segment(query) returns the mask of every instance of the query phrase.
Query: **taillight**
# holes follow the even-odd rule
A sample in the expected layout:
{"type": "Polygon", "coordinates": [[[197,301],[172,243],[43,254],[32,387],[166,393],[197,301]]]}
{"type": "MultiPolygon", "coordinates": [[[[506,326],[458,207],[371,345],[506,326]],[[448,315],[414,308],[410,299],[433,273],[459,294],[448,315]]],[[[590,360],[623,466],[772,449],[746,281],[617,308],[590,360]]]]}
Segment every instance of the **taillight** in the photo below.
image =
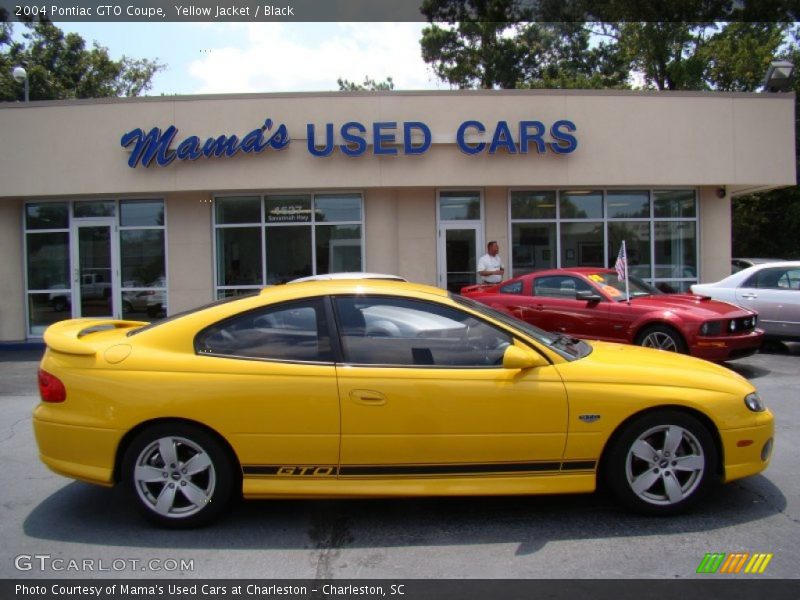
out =
{"type": "Polygon", "coordinates": [[[40,395],[43,402],[59,403],[65,401],[66,397],[66,390],[63,384],[58,378],[39,368],[38,375],[38,379],[40,395]]]}

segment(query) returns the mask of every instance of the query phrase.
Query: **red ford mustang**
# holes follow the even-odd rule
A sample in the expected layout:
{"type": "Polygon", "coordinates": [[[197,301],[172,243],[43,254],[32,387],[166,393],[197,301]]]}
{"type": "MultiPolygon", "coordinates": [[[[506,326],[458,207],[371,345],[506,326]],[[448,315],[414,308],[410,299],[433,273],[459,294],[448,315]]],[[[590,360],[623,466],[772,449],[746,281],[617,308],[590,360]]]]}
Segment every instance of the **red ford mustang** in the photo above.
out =
{"type": "Polygon", "coordinates": [[[576,337],[626,343],[686,353],[712,361],[725,361],[754,354],[762,344],[763,331],[756,329],[757,313],[742,307],[700,296],[677,294],[665,294],[636,278],[629,278],[630,302],[626,301],[625,281],[620,281],[614,269],[574,268],[534,272],[493,285],[468,286],[462,289],[462,295],[472,298],[543,329],[576,337]]]}

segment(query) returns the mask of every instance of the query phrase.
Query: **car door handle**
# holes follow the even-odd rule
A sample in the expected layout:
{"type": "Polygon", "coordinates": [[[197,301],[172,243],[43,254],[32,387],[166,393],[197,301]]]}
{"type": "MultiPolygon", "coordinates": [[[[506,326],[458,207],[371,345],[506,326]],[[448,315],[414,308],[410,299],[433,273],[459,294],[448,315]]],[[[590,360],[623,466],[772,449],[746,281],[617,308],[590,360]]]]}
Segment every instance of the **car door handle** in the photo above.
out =
{"type": "Polygon", "coordinates": [[[758,297],[758,295],[754,293],[749,293],[745,294],[742,294],[741,297],[745,299],[757,299],[758,297]]]}
{"type": "Polygon", "coordinates": [[[350,399],[357,403],[375,406],[386,404],[386,397],[381,393],[377,391],[371,390],[356,389],[349,392],[350,399]]]}

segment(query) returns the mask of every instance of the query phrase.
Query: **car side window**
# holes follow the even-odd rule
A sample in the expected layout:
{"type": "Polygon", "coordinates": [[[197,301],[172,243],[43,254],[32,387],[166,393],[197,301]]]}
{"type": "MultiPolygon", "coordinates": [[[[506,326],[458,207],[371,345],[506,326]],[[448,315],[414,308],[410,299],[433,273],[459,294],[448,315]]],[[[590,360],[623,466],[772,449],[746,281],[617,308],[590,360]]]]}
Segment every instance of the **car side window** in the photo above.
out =
{"type": "Polygon", "coordinates": [[[195,350],[198,354],[268,360],[312,362],[332,362],[333,358],[323,300],[319,298],[287,303],[256,309],[224,320],[201,331],[195,338],[195,350]]]}
{"type": "Polygon", "coordinates": [[[550,297],[575,300],[577,291],[590,291],[592,288],[584,281],[575,277],[558,275],[559,276],[547,276],[534,279],[534,296],[550,297]]]}
{"type": "Polygon", "coordinates": [[[334,299],[339,331],[346,362],[355,364],[427,367],[484,367],[501,365],[505,348],[513,342],[510,335],[461,310],[429,302],[390,297],[343,296],[334,299]]]}
{"type": "Polygon", "coordinates": [[[517,281],[505,285],[499,288],[499,292],[505,294],[522,294],[523,290],[523,281],[517,281]]]}
{"type": "Polygon", "coordinates": [[[749,288],[774,289],[800,289],[800,269],[794,268],[777,268],[766,268],[759,271],[750,277],[743,286],[749,288]]]}

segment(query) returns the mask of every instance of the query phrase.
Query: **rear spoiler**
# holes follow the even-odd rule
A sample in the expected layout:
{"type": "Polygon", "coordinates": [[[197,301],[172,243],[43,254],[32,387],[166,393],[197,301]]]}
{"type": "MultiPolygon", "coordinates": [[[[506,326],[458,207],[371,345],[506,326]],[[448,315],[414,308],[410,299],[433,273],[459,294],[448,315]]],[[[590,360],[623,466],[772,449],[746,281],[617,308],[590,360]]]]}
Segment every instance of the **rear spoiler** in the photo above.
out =
{"type": "Polygon", "coordinates": [[[470,293],[480,291],[491,288],[496,286],[498,284],[478,284],[462,287],[460,293],[462,294],[466,293],[470,293]]]}
{"type": "Polygon", "coordinates": [[[83,318],[60,321],[48,327],[44,333],[44,341],[48,348],[59,352],[78,355],[94,355],[97,350],[81,338],[95,331],[110,329],[131,329],[148,325],[148,322],[90,318],[83,318]]]}

